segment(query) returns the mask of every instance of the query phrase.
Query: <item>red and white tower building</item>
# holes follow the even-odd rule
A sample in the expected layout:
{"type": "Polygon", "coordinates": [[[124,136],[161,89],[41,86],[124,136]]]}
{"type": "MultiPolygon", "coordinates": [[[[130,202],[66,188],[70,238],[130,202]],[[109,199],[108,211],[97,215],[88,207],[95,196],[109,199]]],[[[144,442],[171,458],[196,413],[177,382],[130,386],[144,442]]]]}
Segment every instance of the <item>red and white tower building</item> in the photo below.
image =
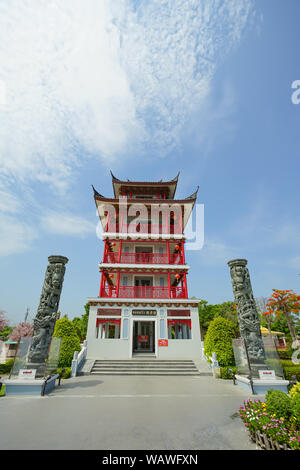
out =
{"type": "Polygon", "coordinates": [[[102,259],[99,264],[100,272],[100,281],[99,296],[88,299],[90,309],[87,338],[88,351],[86,356],[90,359],[128,359],[140,353],[147,353],[158,358],[198,358],[200,354],[200,331],[198,311],[199,299],[188,298],[188,276],[189,266],[186,262],[184,229],[190,216],[197,197],[197,192],[184,199],[174,199],[179,175],[171,181],[147,182],[121,181],[112,174],[114,198],[106,198],[94,189],[94,198],[101,222],[104,247],[102,259]]]}

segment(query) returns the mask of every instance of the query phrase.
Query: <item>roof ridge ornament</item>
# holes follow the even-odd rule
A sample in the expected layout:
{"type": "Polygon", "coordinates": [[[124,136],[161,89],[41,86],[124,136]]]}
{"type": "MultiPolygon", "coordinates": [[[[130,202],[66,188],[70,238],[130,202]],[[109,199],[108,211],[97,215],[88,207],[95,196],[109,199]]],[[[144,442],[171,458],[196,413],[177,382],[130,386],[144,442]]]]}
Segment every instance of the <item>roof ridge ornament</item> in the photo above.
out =
{"type": "Polygon", "coordinates": [[[127,182],[132,183],[143,183],[145,184],[150,183],[154,184],[153,183],[157,184],[158,183],[177,183],[180,174],[180,170],[178,173],[174,178],[168,181],[163,181],[163,179],[161,179],[158,181],[144,181],[142,182],[138,181],[134,181],[127,178],[127,180],[121,180],[114,175],[110,169],[111,176],[114,181],[125,183],[127,182]]]}
{"type": "Polygon", "coordinates": [[[198,196],[197,195],[199,189],[199,185],[198,185],[195,192],[186,198],[184,199],[194,199],[198,196]]]}
{"type": "Polygon", "coordinates": [[[175,178],[174,178],[170,181],[174,182],[172,181],[177,182],[180,174],[180,171],[178,171],[178,173],[175,178]]]}
{"type": "Polygon", "coordinates": [[[96,190],[93,185],[92,183],[91,187],[92,186],[94,192],[94,196],[98,196],[104,198],[106,198],[98,192],[96,190]]]}
{"type": "Polygon", "coordinates": [[[120,181],[121,181],[121,180],[115,177],[111,170],[110,171],[111,175],[113,180],[120,181]]]}

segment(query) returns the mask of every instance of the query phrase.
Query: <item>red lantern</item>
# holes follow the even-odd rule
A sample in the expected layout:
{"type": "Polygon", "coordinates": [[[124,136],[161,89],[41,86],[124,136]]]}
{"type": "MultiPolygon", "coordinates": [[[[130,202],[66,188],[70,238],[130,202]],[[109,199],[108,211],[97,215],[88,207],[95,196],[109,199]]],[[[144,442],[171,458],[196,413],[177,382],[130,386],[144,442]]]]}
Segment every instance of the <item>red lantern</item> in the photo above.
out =
{"type": "Polygon", "coordinates": [[[178,250],[179,250],[180,246],[177,244],[176,246],[175,244],[175,249],[178,250]]]}
{"type": "Polygon", "coordinates": [[[111,279],[115,278],[114,277],[114,274],[110,274],[109,277],[111,279]]]}
{"type": "Polygon", "coordinates": [[[176,274],[175,277],[176,279],[180,279],[181,276],[178,274],[176,274]]]}
{"type": "Polygon", "coordinates": [[[117,244],[114,242],[110,244],[112,245],[110,246],[115,246],[117,244]]]}

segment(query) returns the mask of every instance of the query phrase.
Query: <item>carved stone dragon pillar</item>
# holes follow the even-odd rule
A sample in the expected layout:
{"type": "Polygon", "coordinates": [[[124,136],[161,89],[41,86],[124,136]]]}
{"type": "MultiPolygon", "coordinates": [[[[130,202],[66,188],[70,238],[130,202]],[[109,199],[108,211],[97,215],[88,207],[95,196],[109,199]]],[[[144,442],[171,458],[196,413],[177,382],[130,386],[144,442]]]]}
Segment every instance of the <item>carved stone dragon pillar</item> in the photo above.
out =
{"type": "Polygon", "coordinates": [[[245,341],[248,353],[250,364],[254,366],[260,364],[264,364],[265,358],[265,352],[260,327],[260,323],[257,312],[256,304],[253,295],[249,273],[246,267],[247,263],[247,259],[235,259],[226,263],[229,265],[235,302],[237,310],[239,326],[241,336],[245,341]]]}
{"type": "Polygon", "coordinates": [[[68,262],[68,258],[61,256],[53,255],[48,257],[49,263],[47,267],[39,305],[36,316],[34,320],[34,331],[30,350],[28,356],[27,363],[36,364],[42,364],[48,356],[48,349],[53,334],[64,277],[65,271],[65,266],[68,262]]]}

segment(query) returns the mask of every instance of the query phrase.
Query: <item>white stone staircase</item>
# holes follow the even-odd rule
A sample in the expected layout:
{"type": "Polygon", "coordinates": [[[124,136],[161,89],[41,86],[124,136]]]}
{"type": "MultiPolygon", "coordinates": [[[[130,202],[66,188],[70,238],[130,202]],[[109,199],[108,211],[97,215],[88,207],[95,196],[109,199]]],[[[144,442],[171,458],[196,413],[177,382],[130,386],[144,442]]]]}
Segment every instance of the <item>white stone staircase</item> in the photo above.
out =
{"type": "Polygon", "coordinates": [[[114,376],[127,375],[154,376],[197,376],[201,375],[193,360],[180,360],[172,359],[168,360],[158,359],[144,355],[143,356],[139,356],[126,360],[95,360],[90,373],[92,375],[110,375],[114,376]]]}

